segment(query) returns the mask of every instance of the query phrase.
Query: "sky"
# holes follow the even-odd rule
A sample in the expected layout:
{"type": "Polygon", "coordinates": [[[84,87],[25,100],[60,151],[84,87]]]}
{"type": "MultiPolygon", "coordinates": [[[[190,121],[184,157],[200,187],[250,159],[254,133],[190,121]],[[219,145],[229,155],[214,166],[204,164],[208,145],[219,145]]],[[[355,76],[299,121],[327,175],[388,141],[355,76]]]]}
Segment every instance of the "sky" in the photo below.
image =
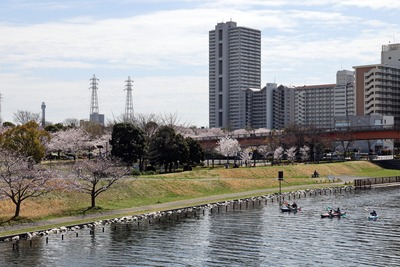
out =
{"type": "Polygon", "coordinates": [[[133,106],[135,114],[175,115],[182,124],[208,128],[208,33],[220,22],[235,21],[238,25],[261,30],[262,36],[262,85],[272,82],[289,86],[297,86],[335,83],[337,70],[352,70],[354,66],[380,63],[381,45],[400,42],[399,14],[400,10],[400,1],[396,0],[185,0],[178,1],[162,0],[34,0],[0,0],[0,72],[1,120],[14,122],[13,114],[19,110],[41,113],[41,103],[46,102],[46,122],[58,123],[71,118],[80,120],[89,118],[91,98],[90,79],[95,75],[98,79],[98,92],[99,112],[105,115],[106,121],[119,117],[125,112],[126,96],[126,81],[129,76],[133,81],[133,106]]]}

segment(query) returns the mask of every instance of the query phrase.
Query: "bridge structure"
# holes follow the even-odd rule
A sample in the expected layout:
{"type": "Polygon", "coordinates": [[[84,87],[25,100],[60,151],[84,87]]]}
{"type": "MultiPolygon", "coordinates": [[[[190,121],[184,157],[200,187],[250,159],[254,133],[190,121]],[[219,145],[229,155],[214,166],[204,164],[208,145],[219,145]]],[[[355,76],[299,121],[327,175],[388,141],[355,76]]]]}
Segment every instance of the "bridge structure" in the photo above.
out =
{"type": "MultiPolygon", "coordinates": [[[[347,141],[370,140],[378,140],[385,139],[400,140],[400,128],[389,127],[385,126],[385,128],[377,126],[370,126],[366,127],[351,127],[321,130],[318,134],[323,139],[330,141],[347,141]]],[[[246,134],[228,135],[231,137],[237,139],[241,147],[243,148],[251,146],[258,146],[265,145],[265,138],[277,135],[285,135],[285,132],[266,132],[264,133],[252,133],[246,134]]],[[[203,149],[209,150],[217,147],[217,143],[222,136],[209,136],[205,137],[194,137],[199,142],[203,149]]]]}

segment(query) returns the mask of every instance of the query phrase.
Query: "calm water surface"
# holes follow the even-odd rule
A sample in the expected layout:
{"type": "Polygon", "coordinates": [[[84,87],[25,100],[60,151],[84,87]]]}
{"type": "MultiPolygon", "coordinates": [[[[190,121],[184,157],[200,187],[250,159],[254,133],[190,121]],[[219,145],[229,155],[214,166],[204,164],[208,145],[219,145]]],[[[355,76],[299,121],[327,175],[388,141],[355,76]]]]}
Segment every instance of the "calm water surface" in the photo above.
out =
{"type": "Polygon", "coordinates": [[[120,224],[96,228],[92,234],[88,228],[75,232],[64,233],[64,241],[60,235],[50,235],[47,245],[44,238],[34,239],[31,247],[29,241],[19,241],[19,249],[13,249],[13,242],[0,243],[0,266],[223,266],[400,266],[400,188],[387,188],[370,190],[357,193],[347,193],[307,197],[296,201],[303,211],[294,214],[281,213],[276,203],[220,212],[212,212],[206,211],[204,215],[161,223],[143,224],[120,224]],[[339,207],[347,212],[347,217],[340,219],[321,219],[320,215],[327,206],[339,207]],[[368,210],[376,209],[380,217],[378,221],[367,221],[368,210]]]}

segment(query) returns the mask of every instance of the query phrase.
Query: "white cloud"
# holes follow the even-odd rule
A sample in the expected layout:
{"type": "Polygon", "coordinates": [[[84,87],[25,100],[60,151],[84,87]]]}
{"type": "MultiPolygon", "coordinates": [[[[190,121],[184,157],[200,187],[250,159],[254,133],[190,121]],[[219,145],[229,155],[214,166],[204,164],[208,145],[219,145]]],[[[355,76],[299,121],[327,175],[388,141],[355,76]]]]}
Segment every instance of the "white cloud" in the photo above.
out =
{"type": "MultiPolygon", "coordinates": [[[[2,100],[2,118],[12,120],[12,113],[19,109],[39,112],[41,102],[45,101],[48,107],[48,119],[57,122],[69,117],[88,118],[90,101],[89,78],[95,73],[100,80],[99,89],[100,112],[108,117],[120,115],[124,110],[125,101],[124,82],[129,74],[134,80],[134,110],[140,113],[175,113],[200,126],[206,126],[208,119],[208,33],[218,22],[232,20],[243,26],[260,29],[262,33],[262,67],[263,83],[274,81],[285,84],[324,83],[334,82],[336,71],[341,68],[351,69],[354,65],[378,63],[381,45],[391,40],[399,25],[381,15],[375,16],[380,10],[391,6],[395,11],[400,5],[395,1],[381,0],[375,7],[371,5],[377,1],[341,1],[337,0],[321,1],[310,0],[302,1],[229,0],[205,1],[184,1],[179,8],[161,8],[168,1],[154,0],[159,9],[149,10],[145,13],[120,16],[111,10],[108,16],[93,17],[89,14],[73,14],[79,3],[87,7],[95,3],[90,1],[70,1],[41,3],[21,1],[25,8],[67,9],[73,15],[60,19],[29,23],[21,19],[18,23],[0,22],[0,35],[8,38],[0,38],[0,75],[2,100]],[[352,7],[365,9],[362,14],[350,11],[352,7]]],[[[141,1],[125,0],[124,5],[140,5],[141,1]]],[[[109,0],[96,1],[98,5],[113,2],[109,0]]]]}

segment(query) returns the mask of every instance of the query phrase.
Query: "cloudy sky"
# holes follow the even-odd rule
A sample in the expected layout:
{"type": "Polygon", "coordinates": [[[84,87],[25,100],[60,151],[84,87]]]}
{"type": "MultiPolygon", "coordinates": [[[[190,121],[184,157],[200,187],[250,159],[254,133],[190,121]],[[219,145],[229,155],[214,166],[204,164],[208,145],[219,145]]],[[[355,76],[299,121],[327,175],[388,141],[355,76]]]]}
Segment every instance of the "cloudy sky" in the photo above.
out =
{"type": "Polygon", "coordinates": [[[41,102],[46,102],[46,120],[53,123],[62,122],[65,118],[88,119],[90,111],[90,78],[95,74],[99,79],[98,92],[100,113],[104,113],[107,119],[120,116],[124,112],[126,99],[125,82],[129,75],[133,80],[133,98],[134,112],[144,114],[176,114],[182,123],[200,126],[208,126],[208,33],[219,22],[236,21],[238,25],[262,30],[262,85],[268,82],[287,85],[306,85],[334,83],[336,71],[359,65],[380,63],[381,45],[400,41],[400,1],[396,0],[186,0],[177,1],[163,0],[34,0],[0,0],[0,69],[1,117],[3,121],[13,121],[13,113],[20,109],[40,113],[41,102]]]}

